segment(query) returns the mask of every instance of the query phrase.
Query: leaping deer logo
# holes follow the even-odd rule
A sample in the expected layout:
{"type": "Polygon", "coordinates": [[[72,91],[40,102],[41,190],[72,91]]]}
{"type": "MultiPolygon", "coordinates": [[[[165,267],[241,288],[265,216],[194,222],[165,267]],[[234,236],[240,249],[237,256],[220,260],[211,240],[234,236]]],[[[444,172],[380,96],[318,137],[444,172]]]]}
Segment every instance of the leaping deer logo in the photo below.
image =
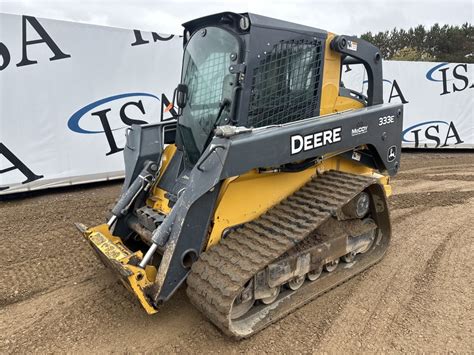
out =
{"type": "Polygon", "coordinates": [[[388,151],[387,159],[389,163],[393,161],[396,159],[397,147],[395,146],[391,146],[388,151]]]}

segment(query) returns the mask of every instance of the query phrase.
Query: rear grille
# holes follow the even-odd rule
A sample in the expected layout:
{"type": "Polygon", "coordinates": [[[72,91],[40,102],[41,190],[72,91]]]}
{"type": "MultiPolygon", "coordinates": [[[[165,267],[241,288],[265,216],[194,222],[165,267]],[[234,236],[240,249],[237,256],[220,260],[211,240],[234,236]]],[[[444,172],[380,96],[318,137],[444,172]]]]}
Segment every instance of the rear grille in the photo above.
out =
{"type": "Polygon", "coordinates": [[[319,90],[321,77],[322,55],[322,41],[316,40],[310,41],[300,40],[294,41],[280,42],[274,46],[271,52],[266,53],[253,73],[253,78],[249,110],[248,123],[249,127],[260,127],[291,122],[315,116],[318,112],[320,95],[319,90]]]}

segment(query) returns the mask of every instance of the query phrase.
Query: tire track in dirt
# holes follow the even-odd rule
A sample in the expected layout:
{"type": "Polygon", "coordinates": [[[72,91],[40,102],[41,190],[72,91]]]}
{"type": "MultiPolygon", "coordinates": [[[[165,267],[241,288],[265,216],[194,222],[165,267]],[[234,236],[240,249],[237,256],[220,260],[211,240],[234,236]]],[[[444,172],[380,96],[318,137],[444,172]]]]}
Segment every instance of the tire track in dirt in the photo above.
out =
{"type": "Polygon", "coordinates": [[[31,351],[43,353],[54,352],[94,352],[126,350],[133,351],[135,347],[143,349],[152,341],[168,342],[187,328],[193,328],[199,321],[198,313],[187,301],[184,292],[179,292],[158,317],[149,317],[141,308],[133,297],[123,287],[109,270],[102,270],[93,278],[74,285],[69,285],[5,307],[0,310],[0,345],[0,349],[5,349],[12,353],[20,353],[31,351]]]}
{"type": "MultiPolygon", "coordinates": [[[[396,324],[396,329],[390,325],[399,314],[406,311],[399,306],[404,295],[399,292],[406,288],[406,284],[411,282],[415,285],[411,289],[416,295],[420,285],[420,280],[426,279],[426,273],[433,267],[432,274],[436,273],[433,262],[441,254],[449,240],[449,236],[459,232],[459,225],[469,225],[473,219],[464,212],[469,209],[474,210],[473,197],[473,191],[452,191],[448,193],[439,191],[423,193],[413,192],[397,194],[397,185],[406,185],[408,192],[413,186],[412,182],[398,179],[394,184],[395,195],[390,202],[392,208],[400,213],[393,218],[395,234],[389,251],[382,264],[391,263],[391,269],[395,269],[390,276],[379,274],[384,270],[388,272],[386,268],[380,267],[375,271],[376,275],[371,286],[360,288],[373,290],[369,296],[366,292],[355,293],[360,300],[357,305],[349,301],[350,307],[338,317],[333,334],[326,337],[321,343],[320,351],[334,351],[338,352],[349,351],[385,351],[389,349],[401,351],[415,351],[421,348],[416,346],[417,342],[412,343],[399,341],[404,338],[402,333],[394,341],[388,342],[380,341],[387,338],[397,329],[404,329],[404,324],[396,324]],[[376,304],[370,310],[360,311],[366,304],[371,304],[370,299],[377,299],[376,304]],[[426,261],[419,262],[426,259],[427,245],[434,250],[426,261]],[[390,262],[390,257],[396,252],[397,267],[390,262]],[[414,265],[413,260],[423,267],[418,273],[414,265]],[[353,315],[357,310],[367,317],[353,315]],[[402,235],[405,246],[397,242],[402,235]],[[433,235],[441,239],[433,244],[433,235]],[[418,241],[418,245],[410,242],[410,240],[418,241]],[[384,288],[380,283],[386,280],[384,288]],[[341,329],[345,329],[347,333],[341,333],[341,329]],[[420,240],[422,236],[426,236],[425,240],[420,240]],[[424,250],[420,250],[419,245],[423,246],[424,250]],[[412,280],[413,274],[418,275],[412,280]],[[446,230],[446,225],[452,226],[446,230]],[[420,222],[414,224],[415,219],[420,222]],[[415,234],[416,229],[420,235],[415,234]]],[[[468,350],[467,343],[459,343],[454,347],[445,349],[459,349],[468,350]]],[[[444,347],[431,347],[427,344],[422,348],[437,352],[444,347]]],[[[473,164],[469,164],[468,173],[473,171],[473,164]]],[[[405,291],[405,298],[410,299],[410,292],[405,291]]],[[[413,309],[410,315],[417,317],[413,309]]],[[[474,227],[467,227],[471,231],[474,227]]],[[[461,332],[466,331],[465,327],[461,332]]]]}
{"type": "MultiPolygon", "coordinates": [[[[67,228],[63,230],[50,232],[51,240],[45,238],[37,245],[43,246],[46,241],[57,246],[39,249],[35,255],[25,256],[18,260],[5,265],[0,270],[0,279],[6,281],[9,287],[0,290],[0,307],[12,303],[22,301],[39,293],[47,291],[53,288],[80,282],[91,277],[104,267],[96,256],[90,252],[90,248],[85,241],[81,240],[78,232],[72,228],[67,228]],[[72,239],[66,243],[69,250],[64,250],[64,237],[72,239]]],[[[34,244],[29,243],[28,247],[35,249],[34,244]]],[[[13,260],[8,255],[6,261],[13,260]]],[[[28,254],[23,251],[17,254],[28,254]]]]}
{"type": "Polygon", "coordinates": [[[414,207],[420,206],[424,209],[440,206],[449,206],[463,204],[470,198],[474,197],[474,190],[470,191],[451,191],[447,194],[441,191],[425,192],[417,192],[400,194],[394,195],[391,199],[390,205],[395,209],[413,208],[414,207]]]}
{"type": "MultiPolygon", "coordinates": [[[[321,342],[321,351],[351,352],[355,349],[359,351],[384,351],[390,348],[399,351],[413,351],[417,348],[408,348],[403,342],[397,343],[385,343],[384,341],[395,329],[391,325],[392,321],[400,312],[404,312],[404,304],[409,301],[419,285],[420,278],[425,278],[426,269],[430,267],[430,262],[446,242],[446,235],[457,232],[459,223],[469,223],[469,217],[465,216],[460,220],[457,216],[461,215],[465,207],[459,206],[448,211],[444,208],[438,208],[434,211],[426,211],[404,221],[405,227],[398,224],[390,250],[381,264],[368,272],[371,276],[360,284],[361,291],[355,294],[344,311],[339,317],[328,337],[321,342]],[[435,219],[429,218],[432,212],[442,213],[450,223],[445,223],[443,219],[435,219]],[[419,228],[418,232],[412,233],[416,224],[419,228]],[[338,343],[337,337],[341,339],[338,343]]],[[[403,323],[397,326],[403,329],[403,323]]],[[[434,348],[430,351],[440,351],[434,348]]]]}
{"type": "MultiPolygon", "coordinates": [[[[474,290],[470,287],[464,288],[455,286],[461,284],[461,279],[469,279],[474,265],[471,259],[474,248],[474,223],[471,218],[459,229],[448,234],[443,241],[432,254],[423,271],[416,277],[413,295],[402,311],[393,320],[392,328],[397,330],[390,335],[390,342],[397,344],[400,338],[409,338],[412,344],[410,348],[404,347],[403,351],[415,351],[420,347],[434,351],[441,348],[450,351],[459,351],[469,353],[474,352],[474,343],[463,337],[464,330],[474,325],[474,314],[465,310],[473,309],[474,303],[474,290]],[[439,303],[446,305],[442,308],[437,307],[439,303]],[[437,335],[443,334],[442,339],[437,335]],[[421,313],[425,317],[419,317],[421,313]],[[446,324],[450,324],[448,330],[446,324]]],[[[470,205],[474,208],[474,203],[470,205]]]]}
{"type": "Polygon", "coordinates": [[[119,190],[119,184],[105,186],[100,194],[90,187],[66,193],[54,192],[50,195],[46,193],[35,193],[29,198],[22,198],[0,202],[0,224],[4,227],[0,239],[2,247],[2,257],[0,261],[0,279],[5,286],[0,289],[0,307],[13,303],[25,300],[38,294],[68,284],[73,284],[91,277],[99,270],[104,268],[90,248],[73,226],[73,222],[79,221],[91,224],[101,223],[104,219],[108,209],[119,190]]]}
{"type": "MultiPolygon", "coordinates": [[[[473,182],[474,180],[474,174],[468,174],[464,173],[452,174],[452,170],[450,173],[442,174],[444,173],[430,174],[425,174],[423,178],[426,180],[439,182],[440,181],[450,180],[463,181],[473,182]]],[[[407,173],[399,176],[405,180],[416,180],[420,178],[420,174],[411,174],[407,173]]]]}

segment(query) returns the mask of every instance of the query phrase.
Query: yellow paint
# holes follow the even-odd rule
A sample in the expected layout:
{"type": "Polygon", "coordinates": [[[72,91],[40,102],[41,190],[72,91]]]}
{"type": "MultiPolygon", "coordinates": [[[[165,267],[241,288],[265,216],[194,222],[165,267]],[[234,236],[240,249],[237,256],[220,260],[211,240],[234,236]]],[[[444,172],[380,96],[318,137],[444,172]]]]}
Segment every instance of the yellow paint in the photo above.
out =
{"type": "MultiPolygon", "coordinates": [[[[145,295],[143,290],[148,286],[154,283],[154,278],[152,283],[150,282],[146,272],[142,269],[138,267],[130,265],[126,265],[125,267],[132,272],[132,275],[128,277],[128,284],[131,288],[133,292],[137,297],[144,308],[148,314],[152,314],[157,313],[157,309],[153,307],[153,306],[145,295]]],[[[156,278],[156,268],[154,274],[156,278]]]]}
{"type": "Polygon", "coordinates": [[[226,228],[246,222],[255,219],[271,207],[298,189],[308,181],[315,172],[315,167],[296,173],[259,173],[254,170],[238,177],[225,181],[221,189],[221,197],[216,209],[214,216],[214,223],[208,243],[207,248],[211,247],[220,241],[222,233],[226,228]]]}
{"type": "Polygon", "coordinates": [[[391,177],[382,175],[379,179],[379,181],[383,186],[384,187],[386,196],[389,197],[392,195],[392,188],[390,184],[390,178],[391,177]]]}
{"type": "Polygon", "coordinates": [[[106,238],[102,233],[98,232],[94,232],[89,236],[89,240],[108,258],[118,261],[125,258],[130,256],[130,253],[127,253],[127,251],[119,247],[118,242],[117,244],[106,238]]]}
{"type": "MultiPolygon", "coordinates": [[[[385,187],[388,182],[387,177],[378,174],[375,170],[342,157],[337,156],[328,159],[317,165],[297,173],[258,173],[255,169],[236,178],[227,179],[222,186],[217,206],[214,215],[212,228],[206,250],[219,242],[225,229],[253,220],[262,214],[285,198],[293,193],[311,179],[317,172],[322,173],[329,170],[337,170],[350,173],[376,177],[385,187]]],[[[392,192],[389,184],[386,193],[392,192]]]]}
{"type": "Polygon", "coordinates": [[[157,271],[154,266],[148,265],[144,270],[136,266],[129,264],[130,260],[134,256],[140,260],[144,257],[141,251],[133,252],[128,249],[123,243],[121,239],[111,234],[107,224],[103,224],[89,229],[84,233],[84,237],[88,240],[98,253],[101,253],[115,268],[122,268],[124,273],[128,273],[129,277],[120,275],[122,283],[135,294],[141,304],[148,314],[153,314],[157,312],[144,293],[144,289],[154,283],[157,271]]]}
{"type": "Polygon", "coordinates": [[[350,109],[355,109],[362,108],[364,105],[355,99],[339,96],[339,92],[341,76],[341,54],[332,50],[330,44],[335,35],[331,33],[328,33],[328,38],[326,39],[324,64],[323,69],[323,77],[321,98],[320,111],[320,115],[324,115],[344,111],[350,109]]]}
{"type": "Polygon", "coordinates": [[[339,94],[341,63],[341,55],[330,48],[330,43],[335,36],[334,34],[328,33],[325,46],[325,53],[323,69],[323,77],[321,98],[320,111],[320,115],[330,114],[334,112],[336,100],[339,94]]]}
{"type": "Polygon", "coordinates": [[[334,107],[334,112],[339,112],[346,111],[352,109],[359,109],[365,107],[364,104],[352,98],[342,96],[338,96],[334,107]]]}
{"type": "Polygon", "coordinates": [[[171,210],[168,204],[169,200],[165,196],[166,192],[158,187],[158,183],[169,164],[176,151],[176,145],[168,145],[163,152],[162,157],[162,163],[160,173],[154,186],[151,194],[147,201],[147,205],[160,212],[167,215],[171,210]]]}

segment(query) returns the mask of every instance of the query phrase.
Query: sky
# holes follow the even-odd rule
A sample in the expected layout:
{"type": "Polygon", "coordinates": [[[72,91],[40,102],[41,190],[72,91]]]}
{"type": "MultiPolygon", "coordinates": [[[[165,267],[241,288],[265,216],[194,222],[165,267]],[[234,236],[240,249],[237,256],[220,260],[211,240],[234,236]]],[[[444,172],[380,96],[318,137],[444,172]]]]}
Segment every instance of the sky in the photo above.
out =
{"type": "Polygon", "coordinates": [[[421,24],[429,27],[435,23],[457,25],[467,22],[474,23],[473,0],[424,0],[418,1],[396,0],[321,0],[317,1],[305,0],[282,1],[278,0],[253,0],[249,1],[237,0],[206,1],[176,0],[131,0],[127,1],[111,0],[83,0],[79,1],[65,0],[0,0],[0,12],[30,15],[40,17],[118,27],[154,31],[159,33],[178,34],[182,32],[181,23],[195,18],[222,11],[249,12],[312,26],[340,34],[359,35],[368,31],[376,32],[395,28],[407,28],[421,24]]]}

